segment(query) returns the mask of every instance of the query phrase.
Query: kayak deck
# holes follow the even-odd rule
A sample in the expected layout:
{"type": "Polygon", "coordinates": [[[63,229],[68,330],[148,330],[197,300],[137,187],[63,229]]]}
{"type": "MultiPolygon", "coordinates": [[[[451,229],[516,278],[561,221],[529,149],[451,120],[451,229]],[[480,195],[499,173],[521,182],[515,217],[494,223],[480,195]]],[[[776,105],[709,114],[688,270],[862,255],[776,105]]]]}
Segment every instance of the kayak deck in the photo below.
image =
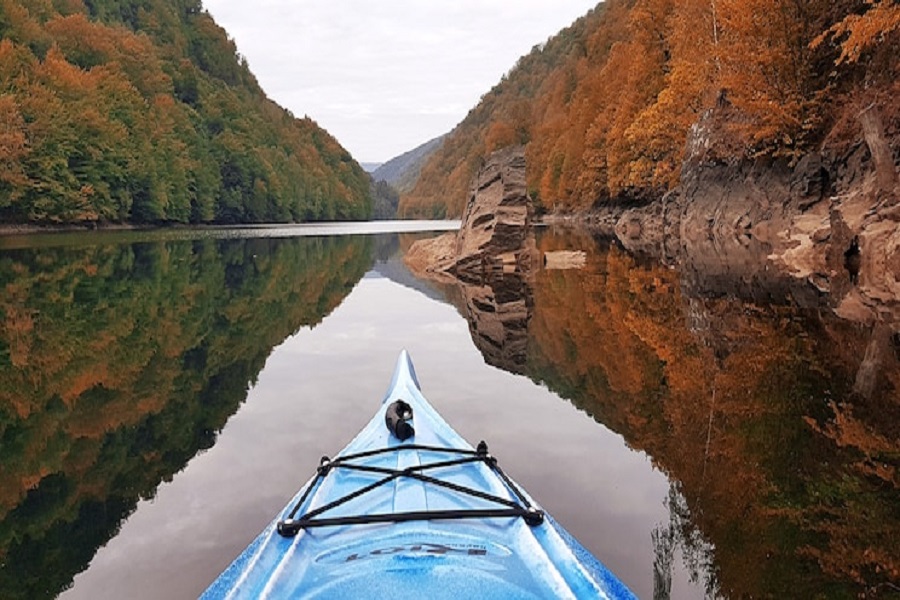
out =
{"type": "Polygon", "coordinates": [[[405,351],[400,356],[390,389],[377,415],[335,459],[324,458],[316,474],[275,519],[204,593],[203,598],[379,598],[403,594],[431,598],[518,598],[633,597],[626,587],[563,529],[537,507],[532,499],[503,473],[483,442],[475,450],[454,431],[421,395],[411,361],[405,351]],[[409,406],[414,434],[402,441],[384,425],[386,413],[397,400],[409,406]]]}
{"type": "Polygon", "coordinates": [[[521,517],[531,526],[543,523],[543,512],[532,505],[514,483],[508,479],[488,451],[486,443],[482,441],[476,450],[410,444],[345,455],[333,460],[324,457],[315,477],[285,519],[278,522],[277,531],[285,537],[296,535],[299,531],[319,527],[368,524],[389,522],[396,523],[425,520],[443,520],[521,517]],[[461,507],[459,497],[453,497],[452,507],[435,508],[429,504],[427,494],[418,494],[415,487],[394,494],[393,510],[382,512],[367,511],[354,515],[324,516],[381,486],[396,482],[398,487],[405,478],[423,484],[422,491],[426,491],[428,485],[489,503],[495,507],[461,507]],[[307,499],[335,468],[376,476],[376,480],[364,485],[362,481],[350,492],[324,505],[301,512],[307,499]],[[475,463],[484,463],[515,494],[515,500],[486,493],[483,486],[472,486],[440,477],[438,472],[444,472],[454,467],[466,465],[468,474],[475,463]],[[403,453],[408,456],[414,451],[419,460],[402,468],[395,468],[372,464],[372,458],[403,453]]]}

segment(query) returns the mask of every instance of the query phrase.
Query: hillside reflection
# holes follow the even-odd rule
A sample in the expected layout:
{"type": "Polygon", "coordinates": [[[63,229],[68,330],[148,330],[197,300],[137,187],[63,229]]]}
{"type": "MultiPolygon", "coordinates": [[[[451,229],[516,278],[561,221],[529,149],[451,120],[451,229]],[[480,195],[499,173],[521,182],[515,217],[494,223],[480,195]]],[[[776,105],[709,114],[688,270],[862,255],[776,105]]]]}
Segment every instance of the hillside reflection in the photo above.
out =
{"type": "Polygon", "coordinates": [[[171,479],[196,453],[211,446],[224,424],[244,400],[273,347],[303,326],[316,325],[341,302],[372,264],[374,242],[372,237],[200,240],[7,250],[0,255],[0,518],[0,598],[54,598],[88,565],[97,548],[110,539],[141,498],[152,498],[159,483],[171,479]]]}
{"type": "Polygon", "coordinates": [[[829,298],[770,273],[763,278],[718,272],[706,277],[694,263],[686,273],[633,255],[587,235],[548,231],[538,238],[541,253],[578,249],[587,252],[584,267],[498,275],[486,281],[441,283],[445,295],[469,321],[474,342],[488,363],[543,383],[625,438],[631,447],[647,452],[673,481],[669,504],[672,522],[652,535],[657,554],[654,576],[658,597],[666,597],[674,546],[680,547],[690,573],[706,582],[707,593],[731,597],[883,597],[900,591],[900,470],[900,323],[846,321],[829,308],[829,298]]]}

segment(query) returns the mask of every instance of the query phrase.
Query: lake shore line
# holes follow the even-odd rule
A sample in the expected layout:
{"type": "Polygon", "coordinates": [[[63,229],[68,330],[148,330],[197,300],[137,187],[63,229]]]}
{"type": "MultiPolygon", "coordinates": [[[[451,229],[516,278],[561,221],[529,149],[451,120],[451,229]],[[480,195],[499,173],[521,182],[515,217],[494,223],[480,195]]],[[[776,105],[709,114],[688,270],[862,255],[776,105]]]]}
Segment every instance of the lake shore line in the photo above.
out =
{"type": "Polygon", "coordinates": [[[147,230],[158,229],[162,227],[155,225],[142,225],[122,223],[92,223],[69,223],[47,224],[28,223],[16,224],[4,223],[0,224],[0,236],[26,235],[30,234],[64,232],[116,231],[147,230]]]}

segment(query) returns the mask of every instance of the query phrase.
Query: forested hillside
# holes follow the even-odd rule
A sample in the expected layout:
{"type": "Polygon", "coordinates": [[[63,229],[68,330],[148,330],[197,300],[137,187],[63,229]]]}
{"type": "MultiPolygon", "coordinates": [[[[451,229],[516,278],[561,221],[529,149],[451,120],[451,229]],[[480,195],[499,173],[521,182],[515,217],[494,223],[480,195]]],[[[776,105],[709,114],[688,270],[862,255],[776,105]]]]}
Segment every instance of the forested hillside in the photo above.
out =
{"type": "Polygon", "coordinates": [[[483,158],[494,149],[515,143],[526,144],[529,191],[545,210],[584,210],[607,203],[626,203],[649,200],[678,184],[689,129],[705,114],[712,115],[717,128],[726,131],[729,143],[710,149],[720,161],[769,158],[796,159],[812,149],[841,153],[862,139],[857,116],[865,107],[876,106],[889,137],[897,138],[900,126],[900,5],[895,0],[608,0],[548,41],[535,47],[475,107],[423,169],[415,189],[401,198],[400,213],[409,216],[460,216],[469,184],[483,158]]]}
{"type": "Polygon", "coordinates": [[[371,211],[368,177],[337,141],[308,118],[299,119],[266,98],[232,41],[196,0],[0,0],[0,223],[118,222],[151,223],[249,222],[368,218],[371,211]]]}

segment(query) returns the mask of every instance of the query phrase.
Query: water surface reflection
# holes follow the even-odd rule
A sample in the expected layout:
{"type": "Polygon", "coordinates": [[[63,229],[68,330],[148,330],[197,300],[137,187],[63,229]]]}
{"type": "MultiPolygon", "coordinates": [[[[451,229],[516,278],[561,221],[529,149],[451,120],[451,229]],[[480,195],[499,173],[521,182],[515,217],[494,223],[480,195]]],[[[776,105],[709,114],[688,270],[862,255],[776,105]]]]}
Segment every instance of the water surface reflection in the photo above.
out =
{"type": "Polygon", "coordinates": [[[46,247],[4,251],[0,257],[0,315],[0,509],[0,598],[54,598],[86,566],[97,547],[112,537],[140,498],[152,498],[160,482],[176,474],[198,451],[212,446],[220,429],[245,398],[272,349],[301,326],[315,324],[338,305],[371,264],[372,238],[335,237],[298,240],[202,240],[46,247]]]}
{"type": "MultiPolygon", "coordinates": [[[[0,598],[51,598],[73,583],[64,598],[195,597],[258,532],[314,470],[320,456],[338,451],[375,412],[400,348],[410,349],[429,400],[469,440],[486,439],[508,472],[643,598],[888,596],[900,587],[898,474],[900,427],[898,340],[894,323],[862,324],[841,320],[815,292],[727,285],[727,277],[665,267],[582,233],[547,231],[537,237],[540,252],[584,251],[584,268],[542,268],[525,278],[508,275],[465,283],[427,282],[411,277],[399,258],[415,234],[261,239],[168,239],[8,247],[0,252],[0,555],[0,598]]],[[[551,260],[547,266],[581,266],[551,260]]]]}
{"type": "Polygon", "coordinates": [[[839,317],[833,300],[804,283],[772,273],[749,274],[704,257],[711,270],[699,271],[696,260],[684,271],[631,255],[612,243],[582,233],[550,231],[539,237],[539,250],[546,257],[573,250],[586,251],[585,268],[555,269],[553,260],[544,260],[545,267],[524,273],[489,274],[482,280],[443,281],[443,290],[470,322],[473,339],[488,362],[541,382],[625,438],[630,447],[645,451],[672,479],[671,522],[652,533],[657,553],[654,596],[666,596],[673,547],[684,551],[685,565],[710,595],[734,597],[853,597],[860,594],[887,595],[900,590],[900,501],[898,495],[900,413],[897,322],[860,323],[839,317]]]}

